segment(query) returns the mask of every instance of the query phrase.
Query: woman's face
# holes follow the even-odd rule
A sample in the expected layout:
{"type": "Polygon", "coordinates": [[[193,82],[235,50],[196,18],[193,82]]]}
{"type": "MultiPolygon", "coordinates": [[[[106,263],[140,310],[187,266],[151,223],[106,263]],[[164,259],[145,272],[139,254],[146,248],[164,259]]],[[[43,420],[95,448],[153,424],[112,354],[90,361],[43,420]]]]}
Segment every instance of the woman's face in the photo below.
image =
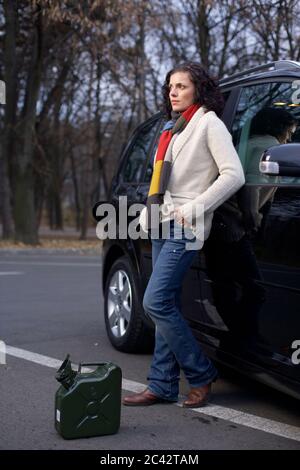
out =
{"type": "Polygon", "coordinates": [[[182,112],[186,110],[190,105],[194,103],[195,97],[195,86],[191,80],[188,72],[176,72],[171,75],[169,83],[169,97],[173,111],[178,112],[182,112]]]}

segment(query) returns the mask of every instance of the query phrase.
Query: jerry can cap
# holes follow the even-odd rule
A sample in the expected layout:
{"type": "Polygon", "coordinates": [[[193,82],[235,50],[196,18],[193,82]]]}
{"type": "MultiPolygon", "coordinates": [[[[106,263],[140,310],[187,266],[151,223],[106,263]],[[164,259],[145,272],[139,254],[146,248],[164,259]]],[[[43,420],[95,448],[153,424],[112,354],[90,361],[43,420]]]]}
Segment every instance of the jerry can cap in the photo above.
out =
{"type": "Polygon", "coordinates": [[[75,380],[75,378],[77,374],[72,368],[72,367],[70,359],[70,354],[67,354],[66,358],[65,359],[60,367],[57,371],[55,376],[56,380],[62,384],[67,390],[72,386],[75,380]]]}

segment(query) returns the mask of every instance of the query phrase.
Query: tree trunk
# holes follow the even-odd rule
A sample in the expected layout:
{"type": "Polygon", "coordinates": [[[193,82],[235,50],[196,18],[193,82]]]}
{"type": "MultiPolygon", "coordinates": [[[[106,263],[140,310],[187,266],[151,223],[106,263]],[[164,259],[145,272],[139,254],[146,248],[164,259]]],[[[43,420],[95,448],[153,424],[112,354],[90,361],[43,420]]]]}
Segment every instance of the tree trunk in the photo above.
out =
{"type": "Polygon", "coordinates": [[[15,237],[17,241],[21,241],[26,244],[38,244],[38,239],[36,217],[34,203],[34,193],[33,186],[34,182],[33,177],[32,170],[28,164],[25,170],[19,171],[16,177],[16,187],[15,200],[14,213],[16,232],[15,237]]]}
{"type": "Polygon", "coordinates": [[[79,192],[77,175],[75,162],[74,160],[74,156],[72,148],[70,151],[71,169],[72,178],[74,190],[75,207],[76,213],[76,230],[79,231],[80,229],[80,203],[79,192]]]}
{"type": "Polygon", "coordinates": [[[137,43],[137,71],[138,87],[137,91],[138,95],[138,108],[137,119],[138,123],[143,122],[146,118],[146,109],[145,102],[146,104],[145,83],[146,78],[145,67],[146,63],[145,50],[145,35],[146,37],[145,28],[145,11],[144,9],[138,14],[139,33],[139,37],[137,43]]]}
{"type": "Polygon", "coordinates": [[[208,22],[207,11],[207,2],[202,0],[198,0],[197,8],[198,7],[197,13],[198,35],[198,41],[199,45],[201,62],[207,71],[209,71],[209,67],[210,61],[209,61],[211,45],[211,41],[208,22]]]}
{"type": "Polygon", "coordinates": [[[38,235],[34,202],[34,183],[33,170],[34,138],[36,115],[36,106],[40,87],[42,71],[42,17],[40,5],[36,10],[37,17],[34,27],[32,53],[32,57],[28,72],[24,105],[18,131],[17,148],[17,164],[15,182],[16,186],[15,191],[14,211],[15,229],[16,231],[15,236],[17,241],[21,241],[27,244],[38,244],[38,235]]]}
{"type": "Polygon", "coordinates": [[[52,157],[52,190],[54,209],[55,229],[60,230],[64,230],[63,217],[62,198],[61,196],[63,184],[63,169],[64,159],[62,150],[63,144],[63,139],[61,126],[59,116],[61,105],[61,98],[63,92],[59,93],[55,104],[54,115],[54,135],[57,140],[54,145],[54,151],[52,157]]]}
{"type": "Polygon", "coordinates": [[[63,212],[61,198],[60,191],[58,190],[56,190],[54,194],[54,208],[55,214],[54,212],[55,220],[55,229],[58,230],[62,230],[64,229],[63,216],[63,212]]]}
{"type": "Polygon", "coordinates": [[[13,236],[13,222],[11,204],[11,191],[8,173],[8,166],[9,158],[12,154],[13,150],[14,134],[13,136],[16,117],[17,87],[16,64],[16,40],[17,4],[16,0],[6,0],[4,3],[5,19],[6,28],[5,32],[4,53],[4,76],[6,87],[6,98],[4,124],[4,130],[1,145],[0,168],[0,195],[2,219],[2,234],[3,238],[9,238],[13,236]]]}
{"type": "Polygon", "coordinates": [[[1,206],[2,226],[2,238],[7,239],[12,238],[14,234],[13,228],[13,224],[10,195],[11,195],[9,178],[8,177],[7,158],[6,160],[7,153],[3,151],[4,149],[4,144],[3,142],[0,158],[0,202],[1,206]]]}
{"type": "MultiPolygon", "coordinates": [[[[81,230],[80,239],[85,241],[88,227],[88,219],[90,208],[90,202],[91,180],[92,166],[95,144],[93,149],[93,144],[90,138],[87,147],[87,151],[85,156],[85,160],[83,168],[83,178],[82,195],[82,207],[81,230]]],[[[91,117],[92,115],[92,100],[93,90],[92,86],[94,77],[93,75],[94,67],[93,61],[91,64],[89,86],[88,98],[87,102],[88,116],[89,123],[93,122],[92,121],[91,117]]]]}
{"type": "Polygon", "coordinates": [[[88,224],[90,209],[90,198],[91,176],[91,172],[92,160],[90,152],[88,152],[85,157],[85,160],[83,172],[82,201],[81,227],[80,240],[86,240],[87,232],[88,228],[88,224]]]}
{"type": "MultiPolygon", "coordinates": [[[[37,228],[38,230],[42,220],[45,194],[45,186],[44,184],[38,184],[38,187],[36,184],[35,189],[35,207],[37,224],[37,228]]],[[[41,183],[44,183],[44,181],[41,181],[41,183]]]]}

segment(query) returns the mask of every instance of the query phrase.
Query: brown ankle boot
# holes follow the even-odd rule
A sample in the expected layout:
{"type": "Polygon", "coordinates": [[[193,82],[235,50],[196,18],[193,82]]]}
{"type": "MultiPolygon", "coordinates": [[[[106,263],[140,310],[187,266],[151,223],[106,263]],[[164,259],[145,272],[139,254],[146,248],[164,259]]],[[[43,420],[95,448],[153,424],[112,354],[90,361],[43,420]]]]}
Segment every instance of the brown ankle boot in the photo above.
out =
{"type": "Polygon", "coordinates": [[[191,388],[187,398],[188,399],[183,402],[183,407],[194,408],[205,406],[208,402],[210,398],[211,394],[211,384],[209,384],[199,387],[191,388]]]}
{"type": "Polygon", "coordinates": [[[124,397],[123,402],[122,400],[123,405],[132,406],[147,406],[152,405],[158,403],[174,403],[174,401],[171,401],[163,399],[157,396],[150,391],[150,390],[147,389],[140,393],[135,393],[135,394],[124,397]]]}

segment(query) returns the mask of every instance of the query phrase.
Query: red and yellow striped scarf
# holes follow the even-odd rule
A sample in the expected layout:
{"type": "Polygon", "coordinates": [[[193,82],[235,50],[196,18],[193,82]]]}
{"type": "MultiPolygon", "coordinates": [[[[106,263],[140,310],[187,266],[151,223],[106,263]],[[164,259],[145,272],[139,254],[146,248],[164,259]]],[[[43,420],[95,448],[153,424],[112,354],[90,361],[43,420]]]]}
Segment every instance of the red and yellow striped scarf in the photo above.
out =
{"type": "Polygon", "coordinates": [[[172,160],[172,156],[171,149],[168,149],[170,143],[174,135],[182,131],[187,125],[200,106],[199,104],[193,104],[184,111],[176,121],[172,128],[163,131],[160,137],[156,154],[150,186],[146,203],[148,211],[148,227],[151,228],[151,210],[154,204],[162,205],[163,201],[163,197],[165,193],[170,176],[172,160]]]}

